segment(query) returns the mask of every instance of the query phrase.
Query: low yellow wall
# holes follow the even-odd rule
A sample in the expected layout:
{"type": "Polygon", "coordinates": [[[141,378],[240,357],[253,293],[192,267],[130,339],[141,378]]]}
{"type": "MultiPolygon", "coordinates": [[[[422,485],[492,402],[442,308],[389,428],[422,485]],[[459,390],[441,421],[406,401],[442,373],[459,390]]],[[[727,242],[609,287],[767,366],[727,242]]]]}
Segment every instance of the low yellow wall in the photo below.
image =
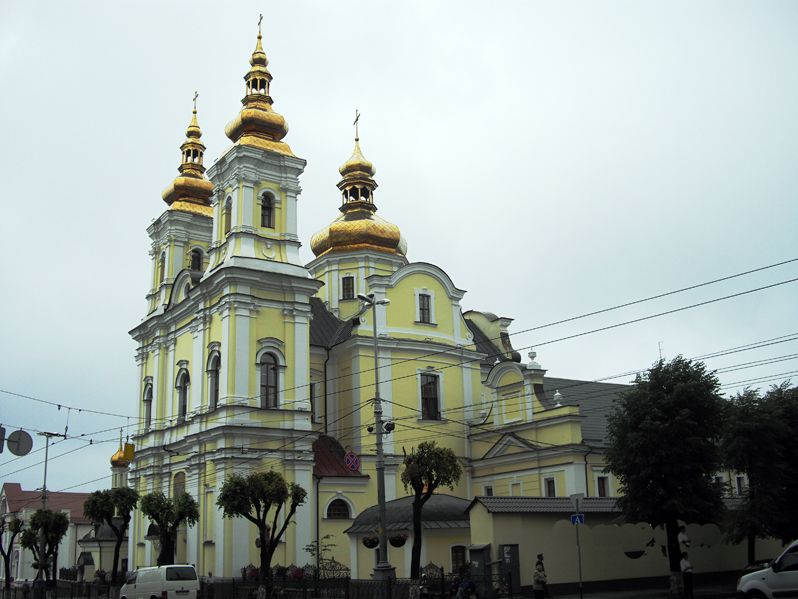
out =
{"type": "MultiPolygon", "coordinates": [[[[576,530],[565,514],[488,514],[481,505],[475,505],[471,512],[473,542],[491,543],[492,557],[497,558],[498,544],[518,544],[521,567],[521,582],[524,586],[532,584],[532,575],[537,553],[544,553],[547,575],[550,584],[577,582],[578,576],[576,530]]],[[[666,576],[668,572],[668,562],[662,549],[666,542],[664,529],[653,529],[647,524],[617,524],[618,514],[596,514],[586,513],[586,522],[579,531],[581,549],[583,581],[594,581],[666,576]]],[[[686,529],[691,542],[688,552],[696,573],[742,570],[747,562],[745,544],[730,545],[723,542],[723,534],[717,525],[690,525],[686,529]]],[[[782,551],[780,542],[773,540],[757,540],[757,556],[774,557],[782,551]]]]}

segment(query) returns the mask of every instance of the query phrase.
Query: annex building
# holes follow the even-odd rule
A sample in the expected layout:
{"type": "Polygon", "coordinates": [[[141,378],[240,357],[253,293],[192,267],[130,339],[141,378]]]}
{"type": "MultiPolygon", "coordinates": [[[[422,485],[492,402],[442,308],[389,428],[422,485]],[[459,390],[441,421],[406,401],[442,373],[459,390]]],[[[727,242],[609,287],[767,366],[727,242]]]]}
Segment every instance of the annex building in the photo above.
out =
{"type": "MultiPolygon", "coordinates": [[[[439,266],[411,256],[399,226],[377,215],[379,203],[391,201],[391,190],[378,191],[374,165],[365,158],[356,135],[352,155],[343,162],[336,190],[332,176],[328,203],[331,223],[308,240],[299,239],[300,177],[307,162],[288,146],[286,121],[273,107],[270,72],[260,33],[245,77],[243,106],[224,130],[232,143],[207,170],[196,105],[182,145],[178,176],[162,195],[167,207],[147,229],[151,242],[151,278],[145,319],[129,332],[137,343],[139,429],[135,437],[136,457],[129,467],[128,484],[140,492],[189,493],[200,503],[200,522],[179,534],[176,560],[195,563],[201,573],[232,577],[258,558],[255,527],[243,519],[223,519],[215,501],[227,475],[274,469],[309,492],[272,563],[301,565],[312,561],[305,547],[319,536],[331,535],[333,557],[351,568],[353,577],[369,577],[376,553],[360,542],[375,529],[368,524],[377,496],[373,405],[375,382],[372,318],[376,318],[380,393],[384,418],[396,426],[385,438],[387,496],[392,533],[410,535],[413,527],[403,526],[407,495],[400,480],[403,451],[432,438],[460,456],[465,474],[455,491],[442,490],[438,515],[425,524],[424,564],[433,561],[451,571],[467,559],[472,533],[466,510],[475,496],[563,498],[578,492],[592,499],[613,496],[616,482],[603,471],[604,418],[621,385],[548,378],[531,351],[526,362],[510,344],[510,318],[464,308],[466,292],[439,266]],[[355,327],[351,319],[362,308],[357,294],[373,294],[376,306],[355,327]],[[298,248],[308,241],[315,257],[308,265],[301,262],[298,248]],[[350,450],[360,458],[357,469],[346,468],[343,455],[350,450]]],[[[129,535],[129,568],[155,564],[157,553],[146,516],[136,512],[129,535]]],[[[389,559],[399,576],[409,576],[411,538],[403,547],[389,547],[389,559]]],[[[481,502],[469,509],[484,521],[497,504],[481,502]]]]}

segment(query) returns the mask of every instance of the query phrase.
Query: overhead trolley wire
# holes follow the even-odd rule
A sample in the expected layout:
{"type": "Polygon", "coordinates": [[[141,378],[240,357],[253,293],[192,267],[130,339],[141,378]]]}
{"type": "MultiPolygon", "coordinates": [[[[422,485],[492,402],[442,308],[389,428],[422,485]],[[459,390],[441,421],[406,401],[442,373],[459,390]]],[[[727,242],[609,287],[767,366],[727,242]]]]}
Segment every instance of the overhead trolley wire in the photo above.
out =
{"type": "MultiPolygon", "coordinates": [[[[516,351],[555,343],[609,330],[636,323],[734,298],[798,281],[798,277],[779,282],[657,313],[542,342],[521,348],[516,348],[516,351]]],[[[549,323],[513,333],[511,335],[521,334],[638,304],[739,277],[797,261],[798,257],[780,262],[660,294],[549,323]]],[[[134,419],[140,421],[141,417],[74,407],[61,403],[53,402],[3,389],[0,392],[42,403],[89,413],[134,419]]],[[[456,348],[449,348],[442,351],[438,351],[415,357],[403,359],[394,362],[390,365],[411,361],[420,361],[427,357],[452,352],[456,348]]],[[[435,370],[440,371],[444,369],[484,360],[486,357],[464,359],[460,363],[449,364],[435,370]]],[[[333,391],[334,394],[371,386],[369,383],[347,389],[333,391]]],[[[282,392],[305,388],[308,384],[283,389],[282,392]]],[[[351,376],[351,374],[328,379],[325,383],[351,376]]],[[[389,378],[385,382],[407,378],[413,375],[389,378]]],[[[374,370],[368,367],[358,372],[360,374],[374,370]]],[[[154,420],[158,422],[173,420],[173,418],[163,418],[154,420]]],[[[306,400],[293,400],[283,404],[304,402],[306,400]]],[[[257,399],[257,395],[243,399],[247,401],[257,399]]],[[[247,407],[252,410],[261,409],[257,406],[247,407]]]]}

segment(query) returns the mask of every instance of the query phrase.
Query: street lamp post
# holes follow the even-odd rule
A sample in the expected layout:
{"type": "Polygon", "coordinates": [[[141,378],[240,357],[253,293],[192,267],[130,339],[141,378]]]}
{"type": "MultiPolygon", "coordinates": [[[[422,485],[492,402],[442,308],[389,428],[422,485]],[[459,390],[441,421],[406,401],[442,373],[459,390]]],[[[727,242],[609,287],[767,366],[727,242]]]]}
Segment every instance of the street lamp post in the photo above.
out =
{"type": "Polygon", "coordinates": [[[395,577],[394,569],[390,564],[388,559],[386,520],[385,479],[385,465],[383,447],[383,432],[382,409],[379,388],[377,321],[376,306],[390,304],[387,298],[375,300],[374,295],[358,294],[358,298],[364,303],[358,316],[370,308],[372,312],[373,326],[373,346],[375,387],[374,410],[376,437],[376,461],[378,504],[379,559],[374,569],[374,579],[383,580],[395,577]]]}

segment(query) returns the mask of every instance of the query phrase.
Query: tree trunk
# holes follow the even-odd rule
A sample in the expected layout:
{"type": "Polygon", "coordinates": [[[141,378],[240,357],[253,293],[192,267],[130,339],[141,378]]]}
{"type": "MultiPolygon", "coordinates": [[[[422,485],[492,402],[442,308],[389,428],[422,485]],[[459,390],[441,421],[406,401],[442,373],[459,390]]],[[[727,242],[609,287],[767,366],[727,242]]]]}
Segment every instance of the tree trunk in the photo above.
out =
{"type": "Polygon", "coordinates": [[[57,545],[55,549],[52,553],[52,574],[51,579],[55,581],[58,577],[57,565],[58,557],[58,549],[57,545]]]}
{"type": "Polygon", "coordinates": [[[259,574],[259,581],[264,584],[266,577],[266,571],[269,570],[269,550],[268,541],[265,533],[265,529],[259,526],[260,559],[259,574]]]}
{"type": "Polygon", "coordinates": [[[111,581],[114,585],[117,582],[119,557],[120,553],[120,548],[123,540],[123,536],[118,536],[115,543],[112,565],[112,572],[111,581]]]}
{"type": "Polygon", "coordinates": [[[680,567],[681,553],[678,537],[678,521],[675,519],[668,519],[665,526],[666,532],[666,541],[671,584],[671,592],[678,593],[681,585],[680,567]]]}
{"type": "MultiPolygon", "coordinates": [[[[412,506],[413,510],[413,543],[411,557],[411,578],[416,579],[420,579],[420,561],[422,545],[422,506],[420,498],[416,497],[413,502],[412,506]]],[[[381,551],[387,551],[387,548],[381,548],[381,551]]]]}
{"type": "Polygon", "coordinates": [[[750,532],[747,536],[747,553],[748,563],[751,564],[756,561],[755,552],[756,554],[756,535],[750,532]]]}
{"type": "Polygon", "coordinates": [[[157,565],[159,566],[170,565],[174,563],[174,552],[176,533],[176,531],[161,536],[161,548],[157,560],[157,565]]]}
{"type": "Polygon", "coordinates": [[[8,553],[3,553],[2,557],[4,562],[4,571],[5,575],[4,584],[5,589],[10,589],[11,585],[11,570],[10,566],[11,548],[10,544],[8,553]]]}

